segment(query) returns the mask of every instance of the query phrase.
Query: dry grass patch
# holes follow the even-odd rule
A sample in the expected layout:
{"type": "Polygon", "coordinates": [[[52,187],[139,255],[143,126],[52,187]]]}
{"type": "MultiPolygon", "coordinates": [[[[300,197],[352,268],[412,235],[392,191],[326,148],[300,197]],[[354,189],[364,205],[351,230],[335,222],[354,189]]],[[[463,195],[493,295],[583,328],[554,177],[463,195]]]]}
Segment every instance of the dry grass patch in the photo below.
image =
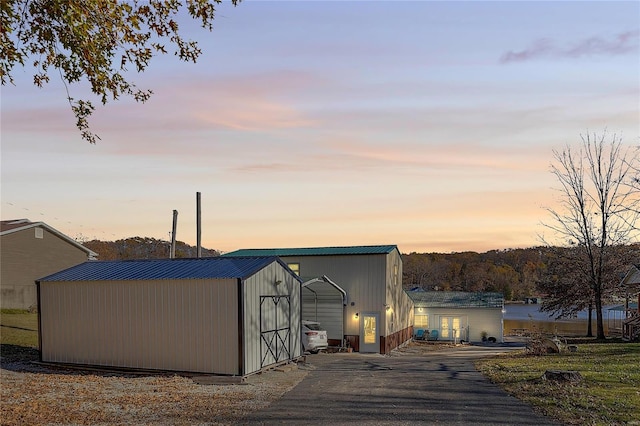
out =
{"type": "Polygon", "coordinates": [[[265,407],[300,382],[308,372],[300,369],[285,372],[269,371],[249,377],[245,385],[197,385],[191,378],[179,376],[157,376],[135,377],[118,374],[86,374],[33,366],[33,371],[12,371],[2,368],[1,415],[3,425],[43,424],[112,425],[196,424],[207,425],[233,424],[250,412],[265,407]]]}
{"type": "Polygon", "coordinates": [[[1,315],[2,332],[1,336],[0,415],[2,425],[72,424],[77,425],[154,425],[161,424],[184,425],[222,425],[235,424],[248,413],[265,407],[298,384],[308,372],[302,368],[286,372],[270,371],[249,376],[244,385],[198,385],[190,378],[177,375],[138,376],[103,372],[90,372],[42,366],[32,363],[38,359],[37,342],[37,315],[25,312],[2,310],[1,315]]]}

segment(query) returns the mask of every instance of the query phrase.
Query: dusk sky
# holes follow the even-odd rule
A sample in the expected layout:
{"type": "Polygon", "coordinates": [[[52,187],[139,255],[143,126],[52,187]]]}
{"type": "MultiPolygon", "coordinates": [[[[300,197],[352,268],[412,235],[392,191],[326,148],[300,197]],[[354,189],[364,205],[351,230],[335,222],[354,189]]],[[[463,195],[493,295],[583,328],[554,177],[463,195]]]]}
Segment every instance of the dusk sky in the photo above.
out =
{"type": "Polygon", "coordinates": [[[171,54],[154,60],[146,73],[131,76],[139,87],[153,89],[154,95],[145,105],[126,98],[103,107],[81,87],[70,86],[72,97],[93,99],[97,107],[90,124],[101,139],[95,146],[81,140],[62,85],[52,72],[50,85],[35,89],[29,70],[14,69],[15,86],[1,87],[1,220],[24,218],[45,223],[74,238],[110,240],[136,236],[170,239],[172,210],[179,210],[177,240],[196,243],[196,191],[202,194],[202,246],[227,252],[241,248],[298,247],[397,244],[401,252],[459,252],[536,246],[549,215],[544,208],[554,206],[556,180],[549,171],[553,149],[578,143],[585,132],[618,134],[627,146],[640,146],[640,2],[551,2],[245,1],[234,7],[226,2],[219,7],[211,34],[186,20],[181,26],[204,50],[198,64],[182,63],[171,54]]]}

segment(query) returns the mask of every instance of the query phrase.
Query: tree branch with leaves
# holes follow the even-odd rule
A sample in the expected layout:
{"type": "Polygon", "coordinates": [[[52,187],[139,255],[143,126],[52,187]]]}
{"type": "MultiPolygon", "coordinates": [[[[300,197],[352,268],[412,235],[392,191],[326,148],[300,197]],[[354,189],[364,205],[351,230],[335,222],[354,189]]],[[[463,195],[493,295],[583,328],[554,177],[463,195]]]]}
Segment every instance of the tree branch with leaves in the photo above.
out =
{"type": "MultiPolygon", "coordinates": [[[[222,0],[147,0],[143,1],[97,0],[2,0],[0,8],[0,78],[2,85],[14,84],[13,73],[16,66],[34,66],[33,83],[40,88],[49,82],[52,74],[61,79],[66,87],[68,101],[83,139],[93,144],[101,138],[90,130],[88,119],[96,108],[90,100],[75,99],[70,92],[69,85],[87,80],[93,93],[105,104],[122,96],[128,96],[143,104],[152,95],[152,91],[140,89],[125,76],[131,68],[139,73],[144,72],[156,55],[165,54],[170,50],[182,61],[196,62],[202,52],[196,42],[183,38],[178,22],[180,14],[185,12],[205,29],[212,30],[216,7],[222,0]]],[[[241,0],[231,0],[235,6],[241,0]]]]}

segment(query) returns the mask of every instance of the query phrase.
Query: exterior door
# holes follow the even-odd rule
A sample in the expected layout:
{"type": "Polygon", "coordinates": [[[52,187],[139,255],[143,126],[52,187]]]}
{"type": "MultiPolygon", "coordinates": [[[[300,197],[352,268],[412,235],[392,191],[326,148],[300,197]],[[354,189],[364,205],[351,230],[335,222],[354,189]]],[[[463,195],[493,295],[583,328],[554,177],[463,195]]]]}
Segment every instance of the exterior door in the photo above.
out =
{"type": "Polygon", "coordinates": [[[260,368],[279,362],[292,359],[291,312],[291,295],[283,296],[260,296],[260,331],[261,359],[260,368]]]}
{"type": "Polygon", "coordinates": [[[439,336],[441,340],[453,340],[460,339],[461,333],[461,321],[460,317],[441,317],[440,320],[440,336],[439,336]]]}
{"type": "Polygon", "coordinates": [[[378,353],[380,350],[379,333],[380,335],[380,317],[379,313],[363,313],[360,324],[360,336],[359,349],[361,353],[378,353]]]}

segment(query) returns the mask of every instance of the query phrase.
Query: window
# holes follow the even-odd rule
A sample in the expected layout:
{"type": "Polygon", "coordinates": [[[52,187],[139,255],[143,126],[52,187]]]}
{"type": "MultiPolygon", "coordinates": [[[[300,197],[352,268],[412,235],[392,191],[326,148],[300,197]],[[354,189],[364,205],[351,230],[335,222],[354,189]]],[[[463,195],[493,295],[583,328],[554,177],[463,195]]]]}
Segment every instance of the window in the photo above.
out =
{"type": "Polygon", "coordinates": [[[394,286],[397,286],[398,280],[398,271],[399,269],[398,264],[394,264],[394,271],[393,282],[394,286]]]}
{"type": "Polygon", "coordinates": [[[376,340],[377,330],[376,317],[374,316],[364,315],[364,344],[375,344],[376,340]]]}
{"type": "Polygon", "coordinates": [[[288,263],[287,266],[298,276],[300,276],[300,264],[298,263],[288,263]]]}
{"type": "Polygon", "coordinates": [[[428,327],[428,315],[424,314],[416,314],[414,317],[415,328],[422,328],[427,329],[428,327]]]}
{"type": "Polygon", "coordinates": [[[303,326],[309,329],[310,330],[317,330],[315,331],[322,330],[322,329],[319,324],[320,323],[310,322],[303,322],[303,326]]]}
{"type": "Polygon", "coordinates": [[[461,333],[461,319],[458,317],[440,317],[440,334],[441,338],[446,339],[454,339],[460,337],[461,333]]]}

